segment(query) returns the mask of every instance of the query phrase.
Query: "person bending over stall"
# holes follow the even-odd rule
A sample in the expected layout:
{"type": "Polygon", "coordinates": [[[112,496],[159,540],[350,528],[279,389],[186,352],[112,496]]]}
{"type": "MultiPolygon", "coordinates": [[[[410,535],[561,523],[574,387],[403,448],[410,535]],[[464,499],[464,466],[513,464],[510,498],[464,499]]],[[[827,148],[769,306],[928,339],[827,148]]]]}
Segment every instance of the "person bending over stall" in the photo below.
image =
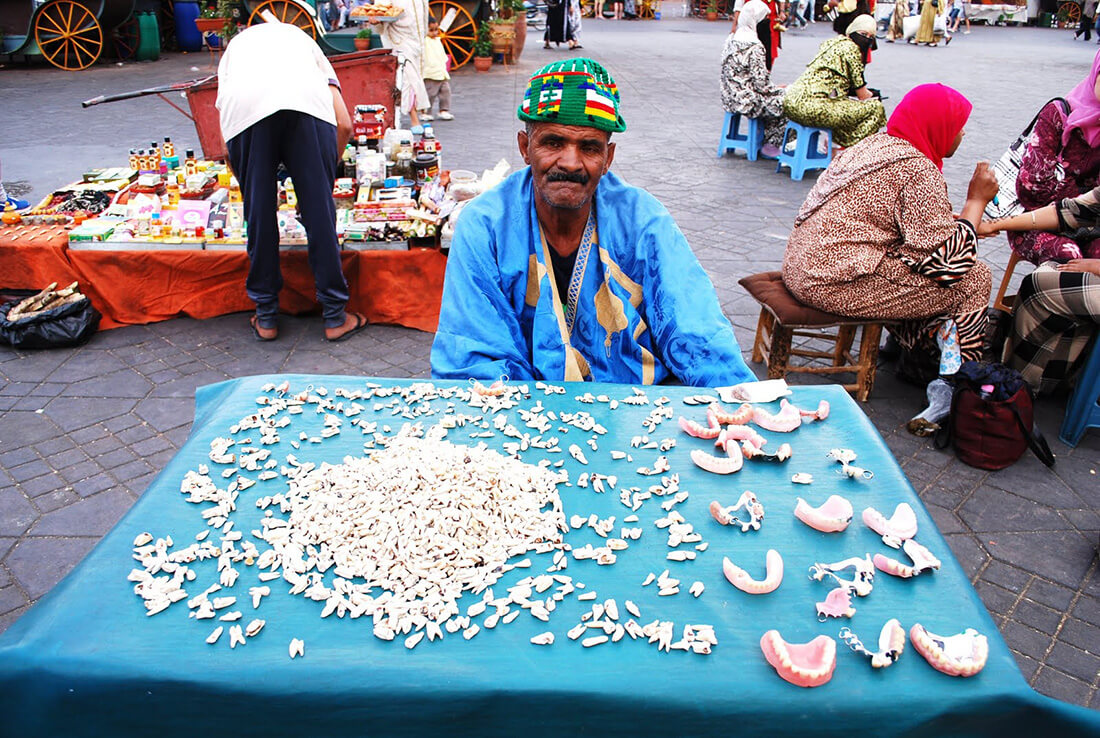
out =
{"type": "Polygon", "coordinates": [[[316,43],[297,26],[280,23],[264,23],[247,28],[230,41],[219,64],[217,107],[231,169],[240,183],[248,228],[247,245],[250,267],[246,282],[246,294],[257,306],[250,322],[255,339],[268,342],[278,338],[278,295],[283,285],[279,261],[276,174],[281,162],[291,175],[308,241],[309,263],[315,278],[317,298],[322,307],[325,339],[332,341],[344,340],[368,324],[364,316],[344,311],[349,295],[340,260],[340,249],[335,230],[335,207],[332,195],[338,157],[350,137],[352,126],[334,70],[316,43]]]}
{"type": "MultiPolygon", "coordinates": [[[[984,161],[975,168],[960,219],[953,217],[941,160],[954,154],[962,140],[972,104],[959,92],[937,83],[915,87],[899,102],[884,133],[876,134],[838,154],[808,195],[799,212],[787,246],[782,269],[784,283],[799,300],[815,308],[853,318],[883,319],[904,349],[942,346],[940,375],[953,375],[961,361],[981,359],[991,282],[990,269],[977,260],[976,226],[986,205],[998,191],[997,180],[984,161]]],[[[930,408],[909,422],[910,432],[927,436],[947,413],[952,389],[940,378],[929,385],[930,408]]]]}
{"type": "Polygon", "coordinates": [[[764,126],[764,143],[761,153],[772,158],[778,154],[786,122],[783,112],[784,89],[772,85],[766,64],[764,47],[757,34],[757,24],[768,17],[770,10],[763,0],[748,0],[740,12],[737,30],[727,38],[723,51],[721,70],[721,93],[723,105],[727,111],[760,120],[764,126]]]}
{"type": "MultiPolygon", "coordinates": [[[[1024,152],[1016,184],[1019,201],[1028,211],[1081,195],[1096,186],[1100,177],[1100,58],[1099,51],[1094,58],[1090,72],[1066,97],[1068,113],[1057,100],[1049,102],[1040,112],[1029,143],[1024,152]]],[[[1022,257],[1036,264],[1049,260],[1063,261],[1083,257],[1100,258],[1100,240],[1094,235],[1025,230],[1008,232],[1009,245],[1022,257]]]]}
{"type": "MultiPolygon", "coordinates": [[[[1079,258],[1062,264],[1049,260],[1024,278],[1013,307],[1012,326],[1001,360],[1016,369],[1038,393],[1049,393],[1069,383],[1076,372],[1087,360],[1086,348],[1100,332],[1100,258],[1079,258]]],[[[978,232],[984,236],[1002,231],[1017,232],[1027,230],[1077,235],[1088,233],[1094,238],[1100,237],[1100,186],[1077,198],[1070,199],[1010,218],[982,223],[978,232]]]]}
{"type": "Polygon", "coordinates": [[[742,357],[729,321],[724,317],[713,286],[668,211],[646,192],[629,185],[608,170],[616,152],[611,133],[625,131],[617,85],[604,68],[590,58],[574,58],[546,65],[530,79],[517,115],[527,126],[517,134],[519,151],[528,166],[469,203],[457,222],[446,271],[438,328],[431,352],[433,378],[593,381],[647,384],[676,382],[700,386],[717,386],[755,380],[742,357]]]}
{"type": "Polygon", "coordinates": [[[883,105],[866,86],[864,72],[870,51],[876,47],[876,23],[870,15],[860,15],[847,27],[847,35],[831,38],[822,43],[817,54],[798,78],[787,89],[784,99],[784,112],[789,119],[805,126],[831,129],[835,145],[843,147],[851,146],[882,128],[886,121],[883,105]],[[858,99],[850,99],[849,94],[853,94],[858,99]]]}

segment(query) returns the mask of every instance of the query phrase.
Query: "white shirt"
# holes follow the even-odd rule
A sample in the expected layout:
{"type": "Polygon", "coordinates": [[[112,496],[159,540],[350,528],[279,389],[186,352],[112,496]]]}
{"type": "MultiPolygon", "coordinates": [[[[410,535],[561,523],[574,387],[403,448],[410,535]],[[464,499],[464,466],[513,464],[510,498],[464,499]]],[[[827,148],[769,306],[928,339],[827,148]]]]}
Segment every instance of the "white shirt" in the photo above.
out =
{"type": "Polygon", "coordinates": [[[305,32],[293,25],[281,23],[262,23],[245,29],[231,40],[223,54],[218,71],[219,86],[216,106],[219,111],[223,139],[227,141],[261,120],[281,110],[291,110],[303,112],[335,126],[336,121],[330,85],[340,88],[335,72],[319,47],[305,32]]]}

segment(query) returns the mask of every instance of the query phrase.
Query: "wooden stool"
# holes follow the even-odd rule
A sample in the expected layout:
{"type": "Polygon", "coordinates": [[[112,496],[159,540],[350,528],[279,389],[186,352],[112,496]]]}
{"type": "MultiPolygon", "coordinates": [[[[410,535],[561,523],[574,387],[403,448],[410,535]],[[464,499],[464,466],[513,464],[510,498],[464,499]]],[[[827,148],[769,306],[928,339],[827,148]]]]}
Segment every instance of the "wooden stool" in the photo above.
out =
{"type": "Polygon", "coordinates": [[[862,402],[867,401],[874,384],[881,333],[885,321],[844,317],[814,309],[799,302],[784,285],[779,271],[754,274],[738,281],[762,306],[754,341],[752,359],[755,363],[764,362],[767,367],[767,379],[785,378],[788,373],[832,374],[843,373],[856,373],[856,382],[842,385],[862,402]],[[792,347],[793,336],[832,340],[833,346],[831,352],[792,347]],[[831,361],[829,366],[798,365],[792,366],[789,359],[794,356],[831,361]],[[851,351],[856,332],[861,327],[858,361],[851,351]],[[837,328],[835,333],[824,332],[824,328],[837,328]]]}

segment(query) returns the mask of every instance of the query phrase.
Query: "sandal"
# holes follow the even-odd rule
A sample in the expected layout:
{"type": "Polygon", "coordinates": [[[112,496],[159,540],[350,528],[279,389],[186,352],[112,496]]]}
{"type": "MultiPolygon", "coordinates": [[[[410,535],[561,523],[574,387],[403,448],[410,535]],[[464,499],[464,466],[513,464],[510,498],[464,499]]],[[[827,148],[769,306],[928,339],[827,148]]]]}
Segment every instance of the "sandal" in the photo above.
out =
{"type": "Polygon", "coordinates": [[[327,342],[341,342],[360,332],[367,327],[368,323],[367,319],[363,315],[356,313],[350,313],[356,320],[355,325],[336,337],[330,338],[326,335],[323,340],[327,342]]]}
{"type": "Polygon", "coordinates": [[[278,328],[264,328],[258,325],[258,317],[254,314],[249,321],[250,326],[256,341],[265,342],[275,341],[278,337],[278,328]]]}

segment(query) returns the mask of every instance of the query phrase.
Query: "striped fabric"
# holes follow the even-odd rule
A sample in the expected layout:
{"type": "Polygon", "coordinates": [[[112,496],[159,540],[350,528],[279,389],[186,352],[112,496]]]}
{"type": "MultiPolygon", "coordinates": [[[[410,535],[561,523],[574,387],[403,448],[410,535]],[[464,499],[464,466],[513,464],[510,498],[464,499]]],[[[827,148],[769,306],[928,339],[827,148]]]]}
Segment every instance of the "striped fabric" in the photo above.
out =
{"type": "Polygon", "coordinates": [[[1011,332],[1004,349],[1003,362],[1019,371],[1038,393],[1049,393],[1069,381],[1088,355],[1086,349],[1100,330],[1100,276],[1084,272],[1056,271],[1054,262],[1046,262],[1025,278],[1016,299],[1011,332]]]}

